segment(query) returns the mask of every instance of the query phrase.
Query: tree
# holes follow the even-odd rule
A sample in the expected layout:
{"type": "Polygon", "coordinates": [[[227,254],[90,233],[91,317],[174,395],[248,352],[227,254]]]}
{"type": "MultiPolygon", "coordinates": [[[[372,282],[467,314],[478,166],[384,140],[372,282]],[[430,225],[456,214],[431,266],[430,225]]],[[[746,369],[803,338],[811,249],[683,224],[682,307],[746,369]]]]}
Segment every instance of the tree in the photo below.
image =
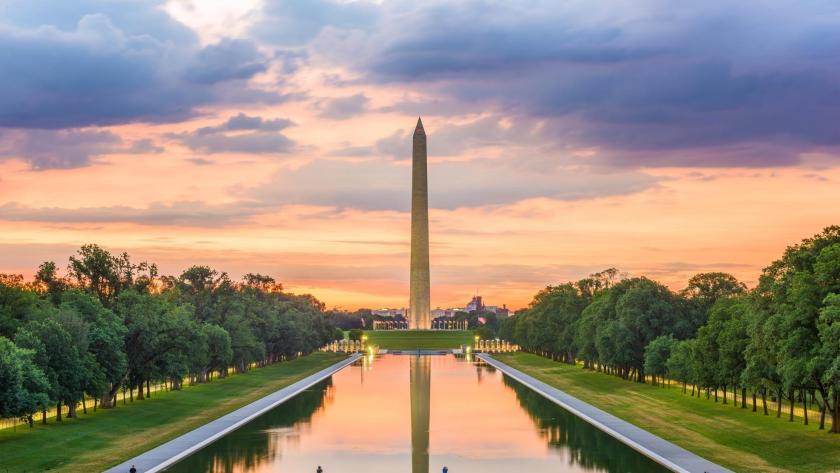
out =
{"type": "Polygon", "coordinates": [[[43,401],[36,407],[44,410],[48,402],[68,405],[73,417],[77,403],[86,393],[101,397],[101,407],[112,407],[119,388],[129,388],[141,400],[143,384],[148,389],[150,382],[170,379],[176,390],[187,373],[201,383],[213,370],[225,375],[232,364],[241,372],[253,364],[260,365],[309,353],[335,338],[337,328],[323,312],[325,305],[313,296],[284,293],[282,285],[269,276],[249,272],[240,284],[207,266],[192,266],[177,278],[169,276],[159,279],[155,264],[133,263],[126,253],[115,255],[96,245],[84,245],[70,259],[67,279],[60,278],[55,263],[45,262],[40,266],[33,283],[26,283],[21,275],[0,275],[0,335],[15,339],[20,346],[13,350],[4,345],[2,374],[4,393],[25,393],[20,384],[31,387],[32,396],[21,395],[30,401],[13,405],[7,397],[2,412],[23,412],[38,399],[38,379],[44,379],[43,401]]]}
{"type": "MultiPolygon", "coordinates": [[[[60,307],[78,312],[87,325],[87,348],[103,371],[106,383],[118,383],[120,377],[125,371],[127,367],[127,360],[123,344],[127,330],[123,321],[111,310],[103,306],[99,300],[88,294],[75,290],[69,290],[63,293],[60,307]]],[[[90,394],[100,395],[102,392],[90,394]]]]}
{"type": "Polygon", "coordinates": [[[724,385],[731,385],[734,393],[739,384],[741,385],[742,401],[742,407],[746,407],[746,385],[742,384],[743,374],[746,368],[746,361],[745,354],[749,337],[748,332],[749,312],[750,308],[748,299],[742,296],[718,299],[714,307],[718,309],[713,311],[718,316],[725,317],[719,334],[717,343],[720,351],[719,358],[720,362],[719,366],[720,376],[724,381],[724,385]]]}
{"type": "Polygon", "coordinates": [[[26,418],[31,426],[32,422],[32,414],[40,410],[44,410],[50,402],[49,392],[50,388],[49,382],[43,372],[32,360],[33,352],[19,348],[7,338],[0,336],[0,418],[26,418]]]}
{"type": "Polygon", "coordinates": [[[766,399],[768,392],[777,394],[779,398],[777,417],[781,414],[782,379],[778,369],[779,345],[781,337],[780,328],[775,318],[770,315],[766,298],[756,293],[751,302],[751,309],[746,320],[747,332],[749,336],[744,352],[745,362],[745,368],[742,374],[742,383],[760,391],[762,398],[764,415],[768,415],[766,399]]]}
{"type": "Polygon", "coordinates": [[[652,375],[653,383],[656,384],[657,376],[664,379],[668,371],[667,364],[676,341],[671,335],[664,335],[656,338],[648,344],[645,350],[644,360],[644,368],[646,373],[652,375]]]}
{"type": "Polygon", "coordinates": [[[220,273],[207,266],[192,266],[186,270],[173,282],[174,286],[179,292],[182,300],[192,304],[195,320],[222,325],[234,301],[234,285],[226,273],[220,273]]]}
{"type": "Polygon", "coordinates": [[[695,340],[674,341],[671,347],[671,351],[666,364],[668,376],[673,379],[683,383],[683,392],[686,393],[686,383],[696,383],[696,377],[695,362],[693,357],[695,348],[695,340]]]}
{"type": "Polygon", "coordinates": [[[203,330],[207,339],[207,344],[209,356],[207,366],[208,371],[219,371],[223,377],[226,373],[227,368],[232,363],[233,353],[231,346],[231,339],[229,334],[221,327],[210,324],[204,324],[203,330]]]}
{"type": "MultiPolygon", "coordinates": [[[[168,369],[178,360],[177,355],[186,354],[190,349],[188,343],[189,331],[192,327],[188,309],[172,298],[170,294],[144,294],[132,289],[121,293],[115,303],[115,311],[123,320],[127,328],[124,344],[127,356],[127,369],[121,378],[128,381],[130,386],[141,388],[138,394],[138,399],[143,399],[142,384],[151,379],[154,374],[173,371],[168,369]]],[[[113,383],[110,390],[102,400],[103,407],[111,407],[111,400],[120,388],[120,383],[113,383]]]]}
{"type": "Polygon", "coordinates": [[[700,301],[706,306],[710,308],[721,298],[739,295],[746,293],[746,285],[738,280],[733,276],[727,273],[719,272],[712,272],[708,273],[700,273],[693,276],[689,281],[687,287],[681,292],[685,297],[700,301]]]}
{"type": "Polygon", "coordinates": [[[33,362],[43,371],[50,385],[49,398],[58,403],[57,410],[57,420],[61,422],[61,407],[62,403],[69,405],[77,403],[82,398],[84,390],[84,377],[85,367],[71,336],[57,321],[50,318],[40,320],[34,320],[28,323],[20,329],[16,337],[16,344],[20,347],[33,351],[33,362]]]}
{"type": "MultiPolygon", "coordinates": [[[[824,403],[829,403],[831,387],[824,382],[824,377],[829,366],[823,360],[823,343],[818,326],[821,310],[829,295],[840,291],[840,227],[833,226],[816,235],[786,249],[782,257],[765,268],[759,280],[757,291],[763,300],[759,303],[767,312],[771,321],[779,327],[777,368],[790,400],[793,404],[793,390],[801,389],[803,402],[807,399],[807,392],[812,389],[821,394],[824,403]]],[[[836,407],[832,415],[837,416],[836,407]]]]}
{"type": "Polygon", "coordinates": [[[667,287],[646,278],[638,278],[625,281],[628,286],[625,291],[616,301],[614,309],[621,328],[625,333],[620,342],[629,343],[630,347],[623,347],[629,357],[629,367],[635,368],[637,372],[636,376],[637,382],[644,382],[644,348],[655,338],[663,334],[671,333],[677,320],[678,308],[677,298],[667,287]]]}
{"type": "Polygon", "coordinates": [[[715,389],[715,399],[717,399],[717,387],[723,387],[724,393],[723,403],[727,403],[727,387],[736,387],[741,381],[746,365],[745,352],[748,339],[747,334],[747,312],[749,308],[747,299],[728,296],[718,299],[711,309],[707,323],[699,329],[695,349],[695,358],[698,364],[697,368],[698,382],[702,387],[715,389]]]}
{"type": "Polygon", "coordinates": [[[535,318],[534,329],[527,343],[535,349],[559,358],[563,361],[569,363],[574,363],[577,353],[576,339],[577,325],[587,301],[576,285],[569,283],[561,285],[546,287],[535,296],[529,307],[529,316],[535,318]]]}
{"type": "Polygon", "coordinates": [[[128,253],[123,253],[118,256],[114,256],[106,250],[94,244],[84,245],[77,251],[77,255],[69,257],[68,271],[71,278],[75,279],[76,285],[99,299],[105,306],[109,306],[121,291],[132,288],[140,292],[148,292],[157,276],[157,266],[144,262],[137,264],[131,263],[128,253]]]}
{"type": "Polygon", "coordinates": [[[77,286],[94,295],[104,304],[108,303],[117,293],[120,288],[120,282],[117,268],[118,264],[116,259],[106,250],[94,244],[92,245],[84,245],[78,250],[77,255],[69,257],[68,271],[71,277],[75,279],[77,286]]]}
{"type": "Polygon", "coordinates": [[[589,368],[595,363],[600,361],[599,354],[596,344],[597,335],[600,327],[605,326],[608,321],[614,317],[614,311],[610,310],[613,307],[612,296],[608,291],[596,297],[582,312],[580,320],[577,325],[575,336],[575,345],[578,351],[578,356],[584,360],[584,367],[589,368]]]}
{"type": "MultiPolygon", "coordinates": [[[[818,324],[818,330],[822,345],[817,363],[824,368],[822,382],[833,391],[833,415],[831,432],[840,434],[840,294],[834,292],[825,298],[823,309],[822,307],[818,324]]],[[[824,416],[826,409],[825,401],[822,411],[824,416]]],[[[823,423],[821,418],[821,427],[823,423]]]]}
{"type": "Polygon", "coordinates": [[[581,295],[588,301],[592,300],[600,293],[611,288],[618,282],[626,278],[615,268],[608,268],[608,269],[592,274],[588,277],[581,280],[576,283],[581,295]]]}
{"type": "Polygon", "coordinates": [[[19,327],[28,320],[28,316],[34,309],[38,303],[38,296],[24,284],[22,275],[10,275],[0,274],[0,336],[4,336],[8,338],[13,338],[19,327]]]}
{"type": "Polygon", "coordinates": [[[35,282],[40,291],[46,295],[53,304],[58,304],[64,291],[66,290],[67,284],[65,280],[59,276],[56,264],[51,261],[41,263],[35,275],[35,282]]]}

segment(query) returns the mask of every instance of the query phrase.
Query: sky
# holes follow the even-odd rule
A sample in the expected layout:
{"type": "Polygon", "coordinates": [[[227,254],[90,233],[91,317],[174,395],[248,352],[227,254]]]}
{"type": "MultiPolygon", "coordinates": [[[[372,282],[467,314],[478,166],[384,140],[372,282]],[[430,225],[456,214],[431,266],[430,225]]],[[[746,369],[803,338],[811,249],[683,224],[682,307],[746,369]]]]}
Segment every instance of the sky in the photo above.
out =
{"type": "Polygon", "coordinates": [[[0,272],[32,274],[40,262],[53,259],[61,268],[82,244],[93,243],[158,265],[163,274],[177,274],[193,264],[209,265],[237,279],[249,271],[272,275],[292,292],[311,293],[331,307],[405,307],[408,296],[411,131],[421,115],[428,137],[432,307],[459,307],[478,292],[488,304],[525,307],[539,289],[614,266],[630,276],[649,276],[679,291],[696,272],[725,270],[753,286],[763,268],[791,245],[840,220],[840,5],[825,0],[725,1],[498,0],[348,1],[328,0],[0,1],[0,272]]]}

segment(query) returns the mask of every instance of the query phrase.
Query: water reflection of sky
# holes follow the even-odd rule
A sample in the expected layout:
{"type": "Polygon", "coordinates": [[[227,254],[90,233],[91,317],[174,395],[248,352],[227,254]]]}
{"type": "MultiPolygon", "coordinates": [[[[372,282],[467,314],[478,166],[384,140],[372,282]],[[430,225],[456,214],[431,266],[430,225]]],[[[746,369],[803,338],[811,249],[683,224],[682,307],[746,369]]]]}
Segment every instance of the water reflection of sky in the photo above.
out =
{"type": "MultiPolygon", "coordinates": [[[[418,376],[412,388],[410,380],[410,356],[385,355],[352,365],[267,414],[175,465],[168,471],[179,472],[211,471],[228,473],[309,472],[321,465],[326,473],[343,472],[406,472],[412,469],[412,440],[411,389],[415,389],[415,403],[424,399],[425,394],[418,396],[418,376]]],[[[436,473],[446,464],[452,473],[521,471],[531,473],[605,471],[621,472],[664,471],[648,460],[489,367],[468,363],[453,356],[433,356],[423,364],[430,367],[429,408],[429,470],[436,473]]]]}

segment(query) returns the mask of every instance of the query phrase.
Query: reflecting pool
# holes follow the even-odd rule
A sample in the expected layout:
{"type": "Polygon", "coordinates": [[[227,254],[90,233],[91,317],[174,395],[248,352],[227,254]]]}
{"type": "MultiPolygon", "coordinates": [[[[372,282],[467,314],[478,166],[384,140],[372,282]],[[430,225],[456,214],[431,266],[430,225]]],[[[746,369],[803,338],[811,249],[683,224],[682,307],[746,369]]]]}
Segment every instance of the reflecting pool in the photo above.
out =
{"type": "Polygon", "coordinates": [[[667,470],[482,362],[445,355],[431,356],[383,355],[366,357],[239,429],[218,440],[169,468],[167,472],[275,472],[298,473],[315,472],[319,464],[325,473],[348,472],[381,473],[407,472],[418,473],[439,472],[446,465],[450,473],[473,472],[491,473],[622,472],[663,472],[667,470]]]}

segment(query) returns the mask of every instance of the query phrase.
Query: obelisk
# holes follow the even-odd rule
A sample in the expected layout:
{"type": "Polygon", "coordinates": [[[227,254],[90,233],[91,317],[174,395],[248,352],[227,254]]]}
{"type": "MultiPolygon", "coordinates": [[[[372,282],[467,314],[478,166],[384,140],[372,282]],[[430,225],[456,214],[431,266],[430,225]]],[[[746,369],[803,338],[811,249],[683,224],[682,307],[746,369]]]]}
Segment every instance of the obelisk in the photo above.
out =
{"type": "Polygon", "coordinates": [[[427,156],[426,136],[420,117],[417,122],[413,137],[412,160],[412,189],[410,287],[409,313],[408,320],[410,329],[431,329],[430,308],[429,246],[428,201],[427,156]]]}

